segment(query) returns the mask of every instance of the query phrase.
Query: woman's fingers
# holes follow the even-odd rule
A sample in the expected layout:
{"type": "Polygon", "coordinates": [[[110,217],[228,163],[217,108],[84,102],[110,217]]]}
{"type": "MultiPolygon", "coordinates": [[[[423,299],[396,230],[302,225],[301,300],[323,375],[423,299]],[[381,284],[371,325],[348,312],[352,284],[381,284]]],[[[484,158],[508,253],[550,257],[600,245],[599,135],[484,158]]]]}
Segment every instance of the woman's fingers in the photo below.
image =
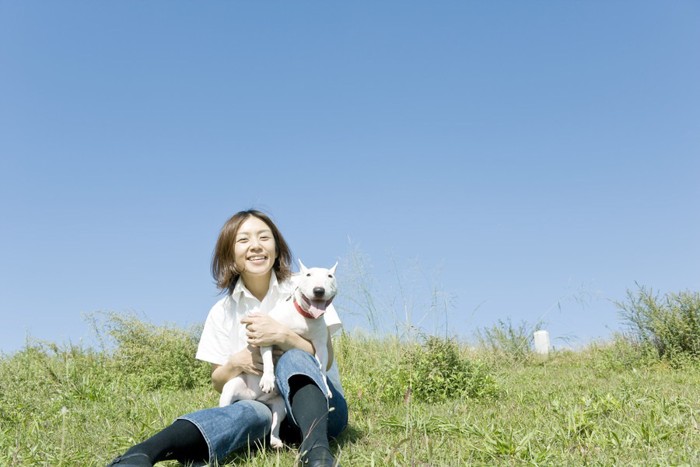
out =
{"type": "Polygon", "coordinates": [[[258,346],[271,346],[279,343],[280,339],[282,325],[280,323],[266,315],[258,314],[252,314],[245,317],[240,321],[246,328],[246,335],[249,343],[258,346]]]}
{"type": "Polygon", "coordinates": [[[244,349],[243,349],[232,356],[231,359],[235,366],[239,368],[244,373],[258,375],[262,375],[263,365],[262,359],[259,348],[249,345],[244,349]]]}

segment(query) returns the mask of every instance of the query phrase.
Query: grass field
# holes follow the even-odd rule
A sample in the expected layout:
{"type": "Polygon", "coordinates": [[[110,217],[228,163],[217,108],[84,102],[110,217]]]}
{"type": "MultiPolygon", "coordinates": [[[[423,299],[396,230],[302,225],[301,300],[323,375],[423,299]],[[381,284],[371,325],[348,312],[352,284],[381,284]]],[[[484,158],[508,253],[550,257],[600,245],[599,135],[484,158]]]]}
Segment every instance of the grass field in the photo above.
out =
{"type": "MultiPolygon", "coordinates": [[[[333,447],[343,466],[401,465],[700,465],[700,366],[693,358],[681,364],[645,358],[632,343],[620,338],[581,350],[554,352],[546,360],[530,354],[514,359],[489,349],[436,339],[406,343],[391,337],[341,336],[334,342],[350,411],[350,426],[333,447]],[[461,371],[443,372],[439,367],[444,363],[460,365],[461,371]]],[[[131,445],[153,434],[183,413],[215,405],[218,399],[208,380],[208,366],[193,360],[197,330],[157,327],[129,317],[111,316],[100,332],[117,343],[98,351],[49,343],[35,343],[0,360],[0,466],[101,466],[131,445]]],[[[266,450],[241,453],[232,459],[232,465],[269,466],[294,466],[295,449],[276,452],[266,450]]]]}

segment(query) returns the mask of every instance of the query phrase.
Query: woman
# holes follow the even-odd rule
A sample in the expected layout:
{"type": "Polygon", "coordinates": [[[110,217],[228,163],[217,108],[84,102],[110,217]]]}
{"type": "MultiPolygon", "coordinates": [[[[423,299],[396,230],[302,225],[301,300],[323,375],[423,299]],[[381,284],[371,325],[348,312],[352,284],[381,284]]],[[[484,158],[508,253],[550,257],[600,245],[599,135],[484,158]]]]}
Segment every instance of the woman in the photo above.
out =
{"type": "MultiPolygon", "coordinates": [[[[291,251],[278,229],[268,216],[254,209],[236,213],[224,224],[217,241],[212,263],[212,272],[219,288],[228,293],[210,309],[201,337],[196,357],[212,364],[212,384],[219,393],[228,380],[243,373],[261,375],[263,367],[258,347],[273,345],[283,352],[275,367],[277,386],[286,403],[287,415],[281,431],[283,441],[300,441],[300,464],[310,466],[331,466],[335,463],[329,447],[328,437],[337,437],[347,425],[347,408],[333,357],[332,341],[328,338],[329,368],[326,376],[333,396],[328,400],[323,390],[323,377],[313,356],[314,351],[312,344],[267,316],[268,312],[292,293],[294,285],[291,275],[291,251]]],[[[271,427],[271,413],[267,406],[257,401],[240,401],[228,406],[205,409],[180,417],[171,425],[147,440],[131,448],[112,462],[109,466],[151,466],[159,461],[176,459],[182,462],[220,462],[235,451],[246,448],[256,441],[263,442],[271,427]]],[[[332,305],[324,315],[330,335],[342,326],[332,305]]]]}

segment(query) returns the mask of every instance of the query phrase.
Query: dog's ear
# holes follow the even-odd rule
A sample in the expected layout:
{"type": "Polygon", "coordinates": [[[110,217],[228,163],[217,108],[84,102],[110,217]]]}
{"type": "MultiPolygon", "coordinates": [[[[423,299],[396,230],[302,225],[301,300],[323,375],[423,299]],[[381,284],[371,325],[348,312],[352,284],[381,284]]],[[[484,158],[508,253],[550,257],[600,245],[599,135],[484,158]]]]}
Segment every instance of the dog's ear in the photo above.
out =
{"type": "Polygon", "coordinates": [[[298,259],[298,260],[300,267],[300,272],[303,274],[307,272],[308,270],[302,262],[301,259],[298,259]]]}
{"type": "Polygon", "coordinates": [[[335,274],[336,269],[338,265],[338,262],[337,262],[332,266],[334,267],[330,268],[330,272],[331,274],[335,274]]]}

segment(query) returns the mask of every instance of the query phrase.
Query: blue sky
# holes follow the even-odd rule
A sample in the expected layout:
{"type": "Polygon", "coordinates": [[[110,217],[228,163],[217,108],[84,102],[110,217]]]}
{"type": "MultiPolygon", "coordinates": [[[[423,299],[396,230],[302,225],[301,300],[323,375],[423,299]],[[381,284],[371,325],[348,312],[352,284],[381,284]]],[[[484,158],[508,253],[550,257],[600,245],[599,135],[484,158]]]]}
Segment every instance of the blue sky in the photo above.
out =
{"type": "Polygon", "coordinates": [[[534,2],[511,1],[253,2],[240,1],[54,2],[0,0],[0,314],[0,352],[15,352],[30,338],[89,344],[91,333],[82,315],[97,311],[134,312],[154,323],[188,326],[202,322],[218,296],[208,269],[218,229],[234,211],[254,207],[267,211],[282,229],[295,254],[311,267],[340,261],[341,299],[338,305],[349,329],[368,326],[362,298],[367,290],[389,329],[409,322],[428,332],[446,332],[471,340],[476,330],[510,318],[513,323],[545,321],[555,345],[575,345],[606,338],[622,327],[614,303],[637,283],[666,292],[700,288],[700,4],[694,1],[534,2]]]}

